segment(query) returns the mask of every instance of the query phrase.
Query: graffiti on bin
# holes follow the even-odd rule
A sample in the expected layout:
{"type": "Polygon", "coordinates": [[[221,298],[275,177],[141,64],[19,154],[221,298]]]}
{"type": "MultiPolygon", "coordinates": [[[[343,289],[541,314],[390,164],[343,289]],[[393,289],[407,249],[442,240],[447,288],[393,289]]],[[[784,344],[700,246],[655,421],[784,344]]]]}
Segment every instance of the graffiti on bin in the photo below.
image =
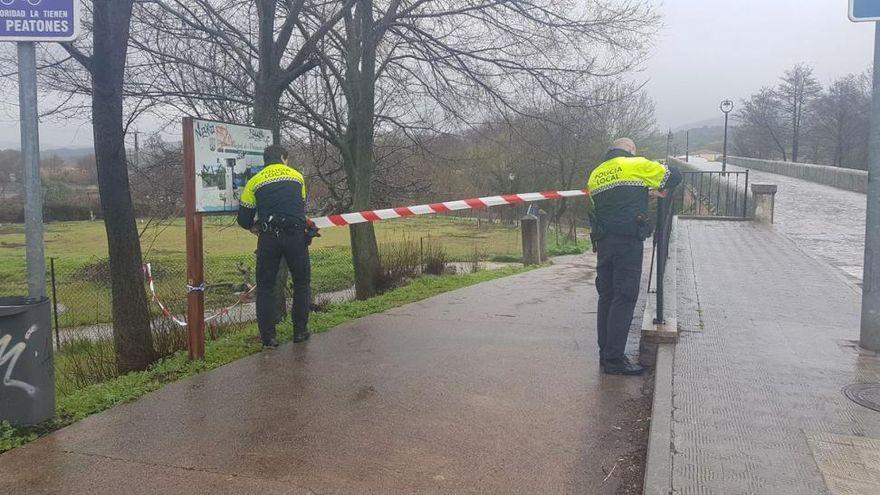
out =
{"type": "MultiPolygon", "coordinates": [[[[10,347],[12,340],[12,336],[8,334],[0,337],[0,370],[6,364],[6,370],[2,380],[2,386],[9,387],[19,388],[32,397],[36,394],[37,390],[34,386],[26,382],[12,378],[17,361],[27,348],[27,342],[22,342],[20,342],[10,347]]],[[[32,325],[25,335],[25,341],[37,330],[37,325],[32,325]]]]}

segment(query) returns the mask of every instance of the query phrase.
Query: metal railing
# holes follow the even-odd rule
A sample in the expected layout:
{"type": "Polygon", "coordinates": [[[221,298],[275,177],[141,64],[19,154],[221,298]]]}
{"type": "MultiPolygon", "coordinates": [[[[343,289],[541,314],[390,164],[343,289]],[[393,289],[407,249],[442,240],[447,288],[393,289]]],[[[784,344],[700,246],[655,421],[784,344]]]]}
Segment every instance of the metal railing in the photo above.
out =
{"type": "Polygon", "coordinates": [[[657,217],[653,241],[654,247],[652,256],[648,287],[650,293],[651,281],[650,277],[656,276],[655,288],[656,308],[655,324],[665,324],[665,277],[673,226],[673,218],[677,215],[685,217],[743,219],[749,216],[749,200],[748,195],[749,171],[738,172],[702,171],[682,171],[682,184],[657,201],[657,217]]]}
{"type": "Polygon", "coordinates": [[[651,269],[648,286],[650,289],[650,276],[654,271],[654,263],[656,259],[656,312],[654,324],[665,324],[664,307],[664,301],[665,289],[664,282],[667,262],[669,257],[669,246],[672,233],[673,220],[676,202],[674,197],[677,189],[672,191],[664,198],[660,198],[657,203],[657,220],[653,240],[653,246],[651,269]]]}
{"type": "Polygon", "coordinates": [[[675,209],[678,215],[692,217],[715,217],[744,218],[748,217],[749,197],[748,199],[749,170],[733,172],[711,171],[682,171],[682,182],[678,187],[674,195],[675,209]]]}

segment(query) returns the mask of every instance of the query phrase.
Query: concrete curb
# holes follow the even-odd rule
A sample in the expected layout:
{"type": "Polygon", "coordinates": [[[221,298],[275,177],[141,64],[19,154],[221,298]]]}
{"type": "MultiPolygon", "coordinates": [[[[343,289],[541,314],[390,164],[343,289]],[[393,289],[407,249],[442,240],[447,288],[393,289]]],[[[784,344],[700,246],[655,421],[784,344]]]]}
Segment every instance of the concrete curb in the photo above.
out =
{"type": "Polygon", "coordinates": [[[656,364],[654,378],[654,392],[647,453],[643,493],[647,495],[668,495],[672,493],[672,457],[673,453],[672,442],[673,376],[674,344],[659,344],[657,351],[656,364]]]}
{"type": "Polygon", "coordinates": [[[643,491],[647,495],[668,495],[672,493],[672,452],[673,368],[675,345],[679,336],[677,319],[678,279],[678,231],[679,225],[678,218],[674,218],[670,249],[670,253],[665,280],[666,294],[666,325],[658,325],[653,323],[655,304],[649,296],[643,317],[642,330],[642,339],[654,344],[649,347],[655,347],[654,366],[654,385],[651,420],[650,424],[643,491]]]}

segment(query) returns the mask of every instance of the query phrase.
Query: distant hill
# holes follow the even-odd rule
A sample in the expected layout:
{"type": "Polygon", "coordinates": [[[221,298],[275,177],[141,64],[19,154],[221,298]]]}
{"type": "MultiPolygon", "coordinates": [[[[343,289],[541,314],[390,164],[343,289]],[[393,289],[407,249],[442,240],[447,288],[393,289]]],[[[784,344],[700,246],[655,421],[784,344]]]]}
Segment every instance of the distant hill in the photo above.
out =
{"type": "Polygon", "coordinates": [[[723,127],[724,121],[724,116],[719,116],[717,117],[709,118],[685,124],[672,129],[676,133],[680,131],[686,131],[692,129],[702,128],[707,127],[723,127]]]}
{"type": "MultiPolygon", "coordinates": [[[[703,150],[721,152],[723,147],[723,120],[721,125],[706,126],[700,127],[696,126],[686,127],[673,131],[673,138],[670,152],[676,155],[685,153],[686,144],[689,143],[689,148],[691,152],[703,150]]],[[[668,131],[658,131],[651,135],[644,143],[639,146],[641,151],[650,158],[659,159],[665,157],[668,131]]]]}
{"type": "MultiPolygon", "coordinates": [[[[73,164],[81,158],[89,156],[94,153],[94,149],[91,145],[87,147],[67,147],[42,149],[40,153],[43,160],[51,157],[56,156],[68,164],[73,164]]],[[[19,150],[18,143],[14,143],[5,145],[0,141],[0,150],[19,150]]]]}
{"type": "Polygon", "coordinates": [[[88,147],[68,147],[48,149],[41,150],[41,157],[46,158],[54,155],[57,156],[68,163],[74,163],[81,158],[89,156],[94,153],[94,148],[90,146],[88,147]]]}

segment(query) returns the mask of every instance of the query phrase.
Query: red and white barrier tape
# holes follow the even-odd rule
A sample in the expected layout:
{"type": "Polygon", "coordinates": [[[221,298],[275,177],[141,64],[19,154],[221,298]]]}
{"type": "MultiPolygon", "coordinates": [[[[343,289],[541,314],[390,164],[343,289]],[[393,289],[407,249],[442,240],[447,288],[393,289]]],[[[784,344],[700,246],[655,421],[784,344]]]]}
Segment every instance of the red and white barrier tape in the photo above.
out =
{"type": "MultiPolygon", "coordinates": [[[[164,316],[170,319],[176,324],[182,327],[187,327],[187,322],[180,319],[173,315],[169,309],[162,303],[157,294],[153,277],[151,263],[144,264],[144,270],[153,302],[155,302],[162,312],[164,316]]],[[[240,295],[238,300],[230,306],[221,309],[211,316],[204,319],[206,323],[211,321],[221,316],[228,315],[230,311],[244,302],[255,290],[257,286],[254,285],[240,295]]]]}
{"type": "MultiPolygon", "coordinates": [[[[494,196],[387,209],[373,210],[321,217],[312,219],[318,228],[325,228],[415,216],[471,209],[481,209],[497,206],[519,204],[572,197],[589,196],[588,190],[570,190],[568,191],[552,191],[494,196]]],[[[182,327],[186,327],[187,323],[173,315],[169,309],[163,304],[156,293],[155,284],[152,274],[151,263],[146,263],[144,269],[152,299],[162,311],[163,315],[182,327]]],[[[212,316],[205,318],[206,322],[227,314],[237,306],[241,304],[252,294],[256,287],[254,286],[247,291],[241,294],[238,301],[230,306],[219,310],[212,316]]],[[[196,290],[204,290],[203,286],[196,290]]]]}
{"type": "Polygon", "coordinates": [[[481,209],[496,206],[517,204],[574,197],[585,196],[589,194],[586,190],[572,190],[570,191],[556,191],[495,196],[421,205],[388,209],[373,210],[322,217],[312,219],[318,228],[325,228],[415,216],[471,209],[481,209]]]}

